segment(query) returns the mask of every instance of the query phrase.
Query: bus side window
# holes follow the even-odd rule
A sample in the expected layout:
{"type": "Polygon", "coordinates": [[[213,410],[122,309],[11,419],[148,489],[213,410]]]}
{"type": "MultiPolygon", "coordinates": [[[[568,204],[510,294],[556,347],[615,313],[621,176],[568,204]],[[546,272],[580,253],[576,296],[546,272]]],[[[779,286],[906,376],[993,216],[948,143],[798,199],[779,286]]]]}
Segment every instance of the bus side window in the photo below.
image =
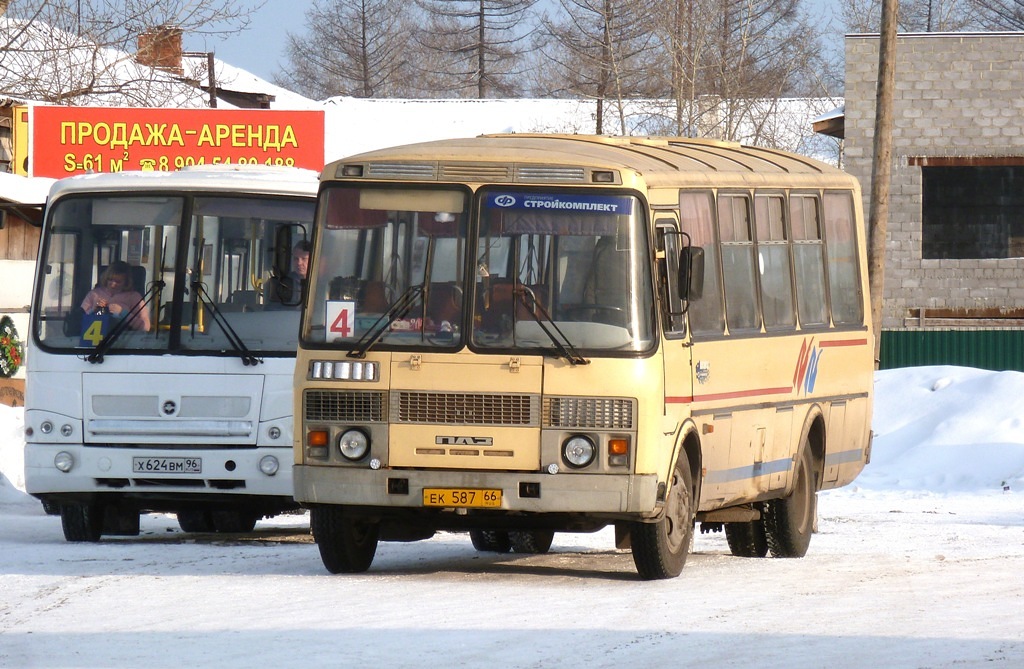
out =
{"type": "Polygon", "coordinates": [[[680,216],[681,230],[691,236],[691,247],[703,249],[703,288],[699,299],[691,299],[687,311],[690,328],[693,334],[723,334],[725,324],[718,259],[718,245],[714,222],[711,193],[707,191],[680,191],[680,216]]]}
{"type": "Polygon", "coordinates": [[[791,195],[790,200],[791,221],[797,284],[797,303],[800,321],[802,327],[827,325],[828,321],[827,307],[825,300],[825,285],[823,248],[817,198],[813,196],[791,195]]]}
{"type": "Polygon", "coordinates": [[[754,256],[749,197],[745,195],[720,195],[718,199],[719,205],[719,222],[724,283],[726,299],[726,317],[730,331],[751,331],[759,327],[755,287],[754,256]]]}
{"type": "Polygon", "coordinates": [[[863,325],[864,315],[862,305],[861,285],[856,254],[857,250],[857,241],[854,220],[852,193],[848,191],[825,192],[824,198],[825,226],[831,308],[833,323],[845,325],[863,325]]]}
{"type": "Polygon", "coordinates": [[[784,199],[782,195],[755,195],[755,216],[757,236],[757,265],[760,275],[762,310],[766,330],[789,329],[795,327],[795,317],[792,282],[792,269],[790,251],[784,223],[784,199]]]}

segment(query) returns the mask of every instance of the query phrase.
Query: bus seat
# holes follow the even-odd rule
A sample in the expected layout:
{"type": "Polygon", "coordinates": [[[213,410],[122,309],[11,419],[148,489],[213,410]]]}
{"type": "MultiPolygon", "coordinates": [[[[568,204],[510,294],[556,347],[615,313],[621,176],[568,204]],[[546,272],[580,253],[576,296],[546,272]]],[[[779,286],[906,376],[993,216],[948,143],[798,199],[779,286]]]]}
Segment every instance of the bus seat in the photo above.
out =
{"type": "Polygon", "coordinates": [[[253,311],[258,309],[260,305],[260,292],[253,290],[237,290],[231,295],[230,302],[231,306],[237,310],[246,311],[253,311]]]}
{"type": "Polygon", "coordinates": [[[367,281],[362,287],[359,293],[359,307],[362,312],[367,313],[382,313],[386,311],[390,305],[386,293],[385,284],[381,281],[367,281]]]}
{"type": "MultiPolygon", "coordinates": [[[[502,316],[511,317],[513,303],[516,303],[516,319],[532,320],[531,310],[527,305],[532,304],[528,297],[524,299],[513,294],[514,286],[513,281],[506,279],[493,279],[490,286],[488,308],[482,311],[482,326],[485,331],[495,331],[500,330],[502,316]]],[[[529,286],[541,306],[545,306],[546,286],[538,285],[529,286]]]]}
{"type": "Polygon", "coordinates": [[[462,299],[461,292],[458,287],[451,283],[431,283],[426,312],[428,316],[433,322],[438,324],[444,321],[455,323],[459,321],[462,308],[462,299]]]}
{"type": "Polygon", "coordinates": [[[629,308],[628,250],[617,248],[615,236],[609,235],[600,238],[595,246],[591,276],[589,296],[592,304],[623,309],[629,308]]]}

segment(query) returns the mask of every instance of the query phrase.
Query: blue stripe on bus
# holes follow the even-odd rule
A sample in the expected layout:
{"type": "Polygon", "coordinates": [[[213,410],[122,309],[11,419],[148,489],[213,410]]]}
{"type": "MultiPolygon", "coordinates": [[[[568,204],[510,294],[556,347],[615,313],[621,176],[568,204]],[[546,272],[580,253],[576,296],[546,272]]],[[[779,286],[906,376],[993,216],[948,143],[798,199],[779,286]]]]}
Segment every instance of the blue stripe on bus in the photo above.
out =
{"type": "Polygon", "coordinates": [[[836,465],[863,461],[864,458],[863,451],[859,449],[855,449],[829,454],[826,455],[826,466],[836,465]]]}
{"type": "Polygon", "coordinates": [[[791,468],[793,461],[790,457],[778,460],[760,463],[755,463],[751,465],[724,470],[714,471],[709,471],[705,477],[705,481],[711,483],[725,483],[755,478],[787,471],[791,468]]]}

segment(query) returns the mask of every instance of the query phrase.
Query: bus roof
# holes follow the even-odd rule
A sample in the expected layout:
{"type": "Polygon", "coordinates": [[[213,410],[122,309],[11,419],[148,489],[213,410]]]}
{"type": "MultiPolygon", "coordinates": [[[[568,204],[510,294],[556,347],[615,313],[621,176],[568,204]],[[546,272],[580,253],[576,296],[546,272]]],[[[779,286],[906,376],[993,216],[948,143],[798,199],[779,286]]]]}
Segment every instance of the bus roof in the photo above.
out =
{"type": "Polygon", "coordinates": [[[820,185],[823,179],[836,181],[832,185],[855,185],[855,179],[837,168],[809,157],[786,151],[741,145],[735,142],[671,137],[634,137],[540,134],[494,134],[468,138],[432,141],[371,151],[333,162],[325,167],[323,179],[334,178],[342,165],[360,163],[370,166],[363,176],[369,178],[424,180],[541,183],[571,182],[574,174],[581,183],[591,183],[589,170],[617,170],[624,176],[635,172],[651,187],[680,185],[681,180],[699,185],[769,185],[776,183],[792,186],[820,185]],[[397,168],[389,171],[388,163],[419,163],[420,169],[397,168]],[[531,165],[546,167],[544,172],[529,169],[531,165]]]}
{"type": "Polygon", "coordinates": [[[275,195],[291,195],[315,197],[318,185],[318,174],[312,170],[289,167],[279,167],[244,165],[211,165],[186,168],[175,172],[151,171],[131,171],[78,175],[57,180],[50,189],[49,198],[53,199],[68,193],[111,191],[144,191],[165,190],[188,191],[229,191],[275,195]]]}

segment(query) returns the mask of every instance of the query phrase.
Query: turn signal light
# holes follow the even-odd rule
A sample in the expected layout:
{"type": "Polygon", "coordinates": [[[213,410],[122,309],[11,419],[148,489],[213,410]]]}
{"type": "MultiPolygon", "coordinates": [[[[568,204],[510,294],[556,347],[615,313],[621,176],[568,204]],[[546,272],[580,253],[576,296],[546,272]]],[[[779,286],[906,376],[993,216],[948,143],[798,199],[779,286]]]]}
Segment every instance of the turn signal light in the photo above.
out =
{"type": "Polygon", "coordinates": [[[307,442],[309,446],[327,446],[329,442],[329,433],[325,430],[310,430],[307,435],[307,442]]]}

